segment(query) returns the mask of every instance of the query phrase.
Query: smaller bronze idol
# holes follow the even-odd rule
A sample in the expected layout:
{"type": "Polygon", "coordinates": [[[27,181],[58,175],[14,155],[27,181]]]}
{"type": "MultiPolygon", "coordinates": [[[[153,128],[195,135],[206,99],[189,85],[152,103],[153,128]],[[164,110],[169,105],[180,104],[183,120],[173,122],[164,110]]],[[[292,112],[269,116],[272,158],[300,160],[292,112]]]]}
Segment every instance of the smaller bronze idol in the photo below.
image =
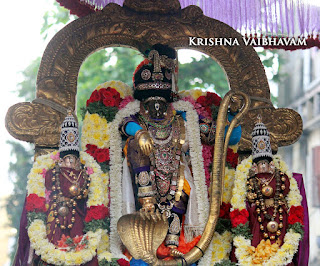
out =
{"type": "Polygon", "coordinates": [[[87,174],[83,165],[81,165],[79,155],[79,138],[78,125],[74,117],[70,111],[61,126],[61,130],[59,150],[60,159],[53,169],[49,170],[46,174],[45,184],[49,195],[49,205],[47,221],[47,232],[48,238],[53,244],[57,244],[63,234],[67,236],[73,237],[77,235],[82,235],[83,227],[84,227],[83,223],[85,212],[85,204],[90,184],[90,179],[87,174]]]}
{"type": "Polygon", "coordinates": [[[270,136],[268,130],[259,117],[258,123],[256,123],[252,133],[252,155],[253,163],[247,183],[247,198],[251,205],[250,212],[250,220],[252,220],[252,225],[251,232],[255,231],[260,232],[259,238],[257,234],[253,237],[252,245],[257,245],[263,239],[278,243],[279,247],[282,244],[284,235],[285,235],[287,222],[287,211],[285,197],[289,190],[289,181],[287,176],[276,168],[274,164],[270,141],[270,136]],[[254,221],[252,217],[256,217],[254,221]]]}

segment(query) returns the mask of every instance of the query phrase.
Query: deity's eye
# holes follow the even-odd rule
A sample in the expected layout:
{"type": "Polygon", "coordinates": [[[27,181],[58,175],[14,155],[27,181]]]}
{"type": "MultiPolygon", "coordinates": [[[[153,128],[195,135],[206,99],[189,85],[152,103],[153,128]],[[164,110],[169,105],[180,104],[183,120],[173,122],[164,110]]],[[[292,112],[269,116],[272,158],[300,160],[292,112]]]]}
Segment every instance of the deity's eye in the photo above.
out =
{"type": "Polygon", "coordinates": [[[166,70],[165,73],[165,77],[169,80],[173,79],[172,78],[172,72],[170,70],[166,70]]]}

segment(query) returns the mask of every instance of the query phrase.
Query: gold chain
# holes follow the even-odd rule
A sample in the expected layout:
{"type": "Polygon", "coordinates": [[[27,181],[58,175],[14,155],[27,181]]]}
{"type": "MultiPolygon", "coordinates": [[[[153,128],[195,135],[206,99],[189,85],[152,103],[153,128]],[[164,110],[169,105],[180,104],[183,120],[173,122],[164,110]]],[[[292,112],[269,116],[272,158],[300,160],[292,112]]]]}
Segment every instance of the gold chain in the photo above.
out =
{"type": "Polygon", "coordinates": [[[77,184],[79,180],[81,175],[82,175],[83,171],[84,170],[81,170],[78,176],[75,180],[70,180],[70,178],[66,175],[67,174],[61,171],[62,175],[69,181],[73,184],[77,184]]]}

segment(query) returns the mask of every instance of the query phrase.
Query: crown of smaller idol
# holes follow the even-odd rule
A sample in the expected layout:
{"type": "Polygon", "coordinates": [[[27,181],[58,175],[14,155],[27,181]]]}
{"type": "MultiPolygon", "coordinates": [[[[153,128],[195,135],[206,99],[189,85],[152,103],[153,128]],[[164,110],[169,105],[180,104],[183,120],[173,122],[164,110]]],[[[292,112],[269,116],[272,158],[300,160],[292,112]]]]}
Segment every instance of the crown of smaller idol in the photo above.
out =
{"type": "Polygon", "coordinates": [[[266,159],[270,161],[272,160],[272,152],[270,140],[270,135],[266,127],[262,122],[260,117],[259,116],[259,121],[256,123],[252,132],[252,154],[253,160],[254,162],[258,162],[259,160],[266,159]]]}
{"type": "Polygon", "coordinates": [[[79,137],[78,124],[73,115],[71,111],[68,111],[68,113],[63,122],[61,125],[60,142],[59,147],[60,157],[62,158],[69,154],[74,154],[78,156],[79,156],[79,137]]]}

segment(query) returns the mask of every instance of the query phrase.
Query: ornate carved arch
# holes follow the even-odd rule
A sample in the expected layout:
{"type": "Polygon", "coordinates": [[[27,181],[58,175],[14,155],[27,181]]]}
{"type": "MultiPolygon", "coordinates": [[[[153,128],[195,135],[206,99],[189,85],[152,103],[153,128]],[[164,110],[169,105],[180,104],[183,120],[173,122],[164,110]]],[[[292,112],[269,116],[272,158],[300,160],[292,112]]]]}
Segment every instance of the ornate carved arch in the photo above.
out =
{"type": "MultiPolygon", "coordinates": [[[[156,43],[167,44],[175,48],[192,48],[207,54],[217,61],[225,71],[230,85],[230,90],[241,90],[252,98],[251,109],[243,121],[243,135],[240,145],[240,151],[247,152],[251,150],[251,133],[255,119],[260,113],[271,134],[273,146],[273,150],[277,150],[278,146],[288,145],[296,141],[302,132],[302,122],[300,117],[295,111],[287,109],[275,109],[270,100],[270,92],[264,69],[258,56],[252,47],[245,45],[240,34],[224,23],[204,16],[201,9],[195,6],[190,6],[181,10],[179,1],[155,0],[140,1],[136,0],[126,0],[123,7],[111,3],[101,11],[76,20],[68,25],[55,35],[48,45],[43,56],[37,78],[37,92],[35,101],[31,103],[19,103],[9,108],[6,118],[6,126],[10,134],[17,139],[35,143],[38,153],[45,152],[46,148],[57,148],[59,141],[59,127],[64,117],[62,111],[69,106],[75,111],[78,73],[82,63],[88,55],[101,48],[115,46],[126,46],[142,51],[156,43]],[[240,44],[233,46],[193,46],[189,44],[189,37],[210,38],[236,38],[240,44]]],[[[211,203],[210,221],[214,227],[218,217],[220,194],[220,184],[218,180],[213,180],[211,203]]],[[[192,256],[192,260],[201,256],[201,252],[198,250],[191,255],[187,255],[186,259],[192,256]]],[[[202,241],[211,241],[207,237],[202,241]]]]}
{"type": "MultiPolygon", "coordinates": [[[[243,135],[240,145],[240,150],[245,152],[251,150],[251,132],[255,118],[259,112],[271,133],[273,146],[273,150],[277,150],[278,146],[289,145],[298,139],[302,130],[302,122],[300,116],[292,110],[286,109],[275,109],[270,100],[270,92],[264,69],[258,56],[252,47],[245,45],[240,34],[229,26],[221,22],[205,16],[200,8],[191,5],[182,10],[178,1],[144,1],[130,0],[124,2],[124,7],[114,4],[107,5],[103,10],[76,20],[65,27],[55,35],[48,45],[43,55],[37,79],[37,98],[50,100],[64,107],[70,107],[75,109],[77,88],[77,79],[80,66],[87,56],[101,48],[115,46],[126,46],[143,51],[147,47],[159,42],[178,48],[192,48],[209,55],[219,63],[226,73],[232,91],[239,89],[250,95],[252,102],[251,109],[243,123],[243,135]],[[230,46],[211,46],[207,45],[193,46],[189,44],[189,37],[210,38],[237,38],[240,45],[230,46]]],[[[6,118],[6,126],[11,135],[18,139],[35,143],[37,147],[57,147],[59,138],[59,126],[64,116],[54,109],[35,102],[33,103],[18,103],[9,109],[6,118]]]]}

